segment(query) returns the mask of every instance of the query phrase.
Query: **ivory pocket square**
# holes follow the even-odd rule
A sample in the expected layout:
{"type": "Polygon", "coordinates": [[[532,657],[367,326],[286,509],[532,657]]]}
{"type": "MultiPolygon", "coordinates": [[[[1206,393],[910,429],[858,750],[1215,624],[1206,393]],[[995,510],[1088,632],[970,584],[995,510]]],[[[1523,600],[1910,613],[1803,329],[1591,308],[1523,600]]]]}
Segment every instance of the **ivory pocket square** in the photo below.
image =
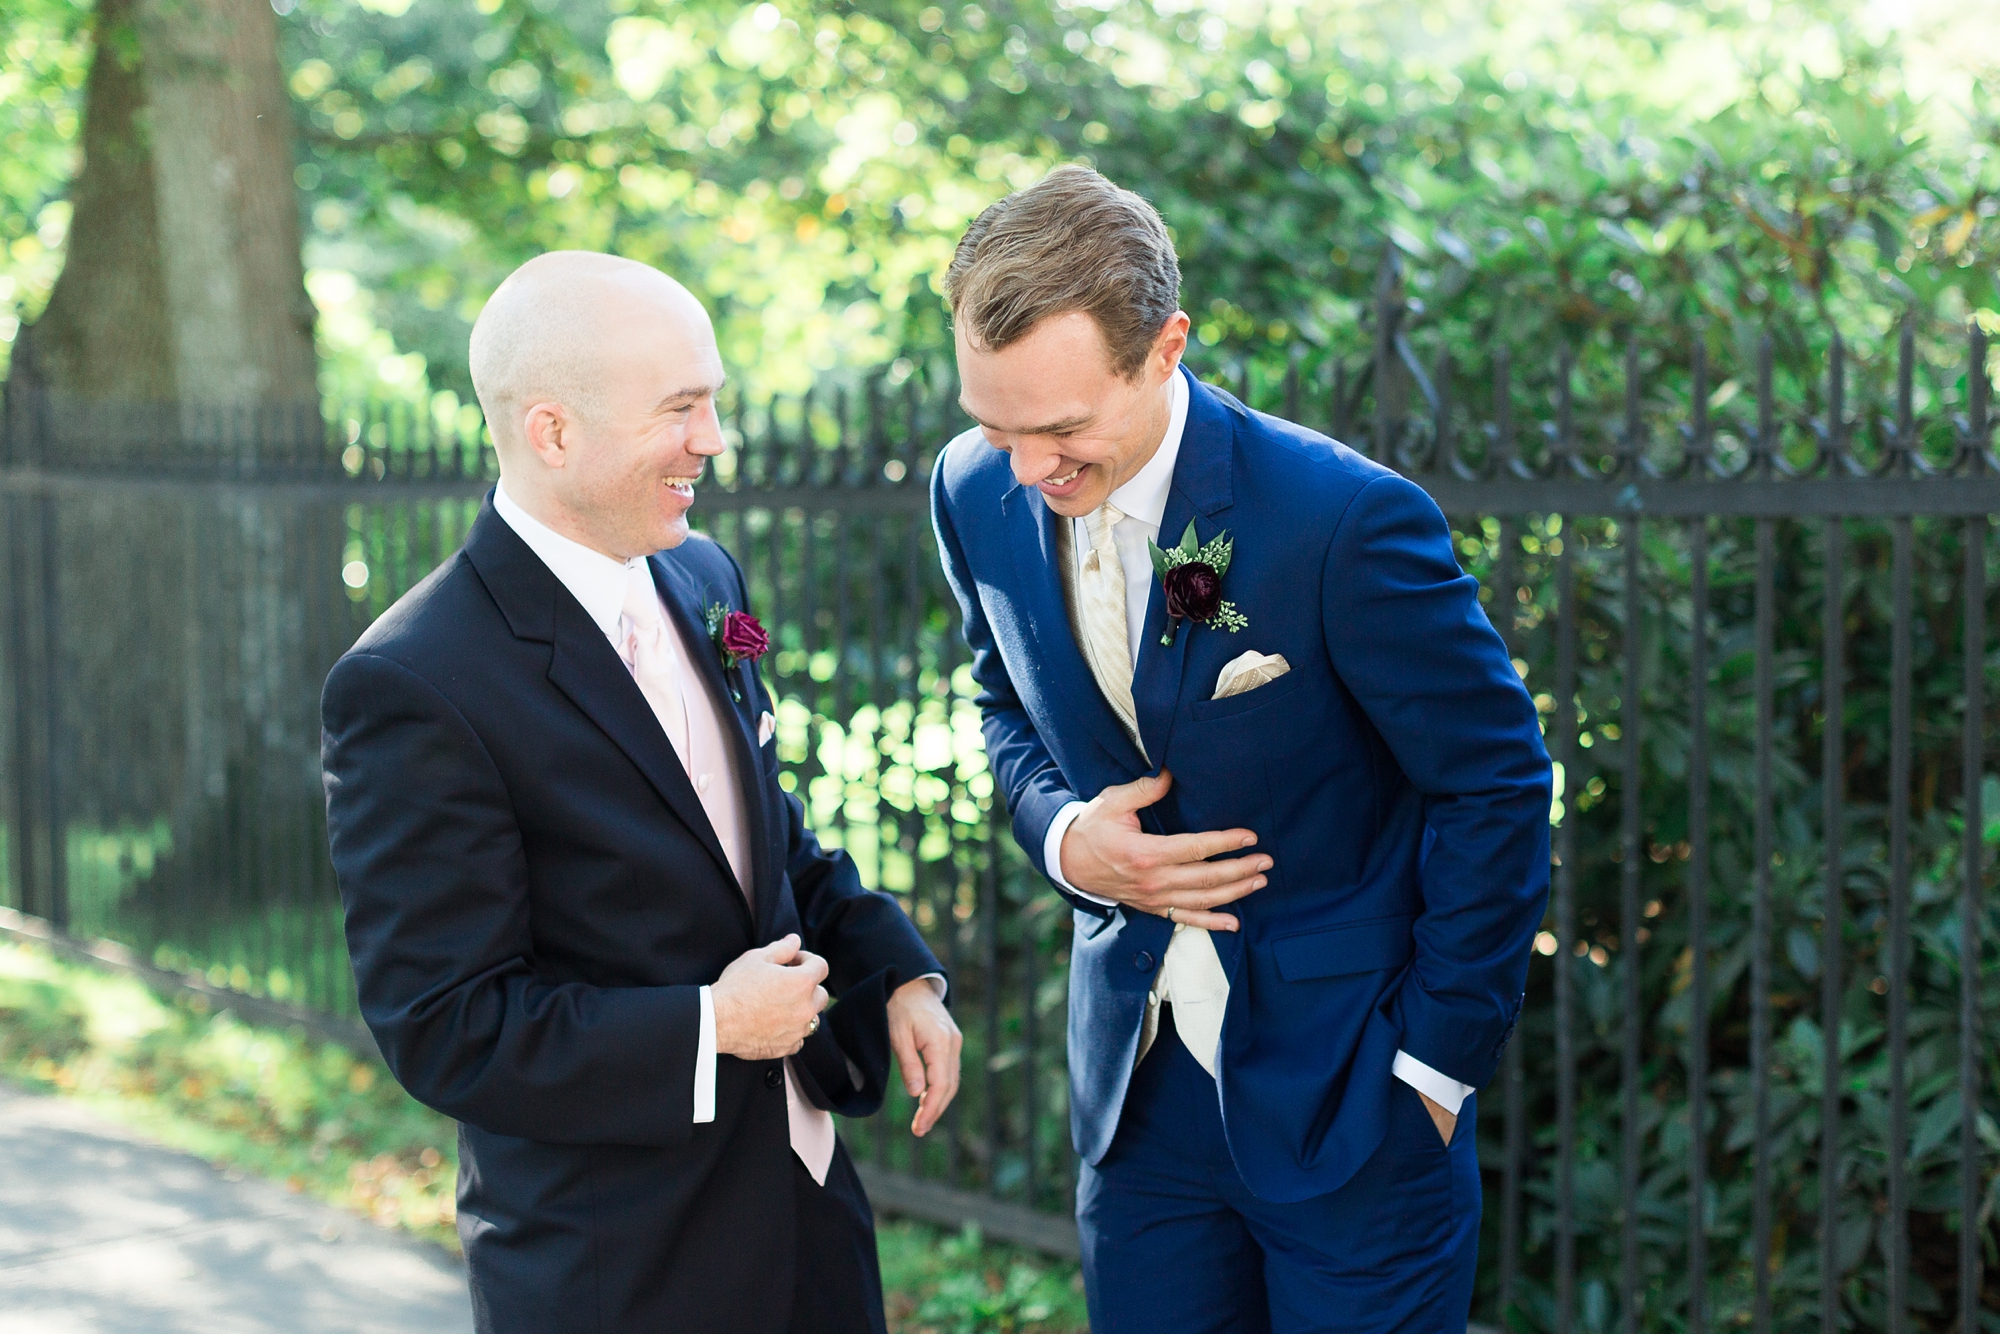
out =
{"type": "Polygon", "coordinates": [[[1290,670],[1288,662],[1280,655],[1267,655],[1251,651],[1231,660],[1222,667],[1212,699],[1218,700],[1246,692],[1273,681],[1290,670]]]}
{"type": "Polygon", "coordinates": [[[758,744],[760,748],[771,740],[775,732],[775,721],[774,716],[770,711],[766,711],[761,714],[758,726],[758,744]]]}

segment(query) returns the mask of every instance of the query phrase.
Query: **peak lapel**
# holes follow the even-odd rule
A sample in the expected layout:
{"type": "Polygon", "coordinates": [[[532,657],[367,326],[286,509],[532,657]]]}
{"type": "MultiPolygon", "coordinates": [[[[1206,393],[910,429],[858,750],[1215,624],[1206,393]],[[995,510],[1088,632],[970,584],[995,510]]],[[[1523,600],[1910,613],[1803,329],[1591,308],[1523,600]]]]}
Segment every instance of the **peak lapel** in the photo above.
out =
{"type": "Polygon", "coordinates": [[[670,551],[652,557],[656,585],[692,654],[699,679],[716,711],[722,732],[729,743],[740,797],[748,814],[752,862],[750,870],[755,901],[755,919],[761,929],[775,903],[779,855],[774,847],[778,815],[759,780],[760,764],[748,711],[756,694],[747,678],[753,669],[741,665],[725,670],[708,632],[704,614],[708,601],[727,600],[695,587],[694,578],[670,551]],[[743,693],[741,702],[732,695],[732,686],[743,693]]]}
{"type": "Polygon", "coordinates": [[[493,507],[494,490],[489,489],[464,542],[463,551],[518,639],[550,643],[554,637],[555,607],[560,599],[569,597],[558,579],[493,507]]]}
{"type": "Polygon", "coordinates": [[[1093,738],[1132,778],[1152,772],[1103,696],[1075,639],[1063,590],[1055,524],[1066,521],[1048,509],[1038,490],[1016,486],[1004,494],[1003,505],[1009,527],[1008,542],[1014,558],[1023,613],[1035,640],[1037,664],[1050,680],[1051,693],[1090,733],[1093,738]]]}
{"type": "Polygon", "coordinates": [[[548,678],[584,712],[629,757],[672,810],[697,837],[724,878],[732,898],[748,918],[748,908],[735,888],[734,875],[697,795],[662,726],[616,651],[574,598],[565,595],[556,602],[553,653],[548,678]]]}
{"type": "MultiPolygon", "coordinates": [[[[1189,379],[1189,407],[1168,501],[1162,518],[1159,541],[1162,546],[1176,544],[1192,519],[1199,542],[1207,543],[1225,526],[1216,518],[1231,506],[1235,423],[1229,409],[1184,368],[1179,372],[1189,379]]],[[[1211,633],[1203,627],[1183,623],[1170,646],[1160,642],[1168,627],[1163,583],[1155,577],[1151,589],[1134,681],[1134,697],[1141,733],[1149,756],[1164,757],[1171,737],[1190,639],[1196,634],[1211,633]]]]}

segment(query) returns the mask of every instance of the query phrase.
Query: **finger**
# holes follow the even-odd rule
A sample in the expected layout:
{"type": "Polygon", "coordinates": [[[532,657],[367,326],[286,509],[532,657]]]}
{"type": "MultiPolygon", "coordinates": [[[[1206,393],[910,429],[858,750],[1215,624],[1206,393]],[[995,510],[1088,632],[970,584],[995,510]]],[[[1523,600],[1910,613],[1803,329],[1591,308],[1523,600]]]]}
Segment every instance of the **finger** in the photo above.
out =
{"type": "Polygon", "coordinates": [[[1143,906],[1142,910],[1164,917],[1170,909],[1173,913],[1175,923],[1205,925],[1197,920],[1196,914],[1208,914],[1246,897],[1261,887],[1256,881],[1214,890],[1161,896],[1151,904],[1143,906]]]}
{"type": "Polygon", "coordinates": [[[924,1068],[913,1029],[903,1025],[892,1026],[890,1038],[906,1091],[912,1098],[921,1098],[925,1091],[924,1068]]]}
{"type": "Polygon", "coordinates": [[[1142,835],[1151,845],[1145,851],[1159,862],[1173,864],[1189,864],[1204,861],[1253,846],[1257,843],[1257,835],[1251,830],[1239,828],[1229,830],[1158,836],[1142,835]]]}
{"type": "Polygon", "coordinates": [[[1226,914],[1176,908],[1174,912],[1173,922],[1213,932],[1240,930],[1240,922],[1236,917],[1226,914]]]}
{"type": "Polygon", "coordinates": [[[801,948],[796,954],[793,966],[799,967],[807,975],[813,977],[815,981],[824,980],[830,973],[829,966],[824,958],[801,948]]]}
{"type": "Polygon", "coordinates": [[[830,995],[824,986],[815,986],[813,999],[814,1005],[814,1011],[816,1015],[824,1011],[830,1003],[830,995]]]}
{"type": "Polygon", "coordinates": [[[1154,915],[1164,916],[1169,909],[1175,909],[1177,921],[1190,922],[1189,913],[1212,910],[1237,901],[1263,888],[1269,881],[1260,875],[1212,888],[1184,889],[1167,888],[1154,890],[1147,894],[1130,897],[1125,900],[1133,906],[1154,915]]]}
{"type": "Polygon", "coordinates": [[[933,1033],[921,1048],[925,1063],[927,1094],[918,1109],[912,1131],[920,1137],[934,1126],[955,1093],[955,1075],[947,1041],[942,1033],[933,1033]]]}
{"type": "Polygon", "coordinates": [[[1140,778],[1128,783],[1105,788],[1101,795],[1110,809],[1120,812],[1133,812],[1150,805],[1162,798],[1171,787],[1171,775],[1163,768],[1159,774],[1140,778]]]}
{"type": "Polygon", "coordinates": [[[799,953],[801,938],[794,932],[766,945],[761,952],[768,961],[775,964],[786,965],[799,953]]]}
{"type": "Polygon", "coordinates": [[[1169,905],[1196,908],[1210,908],[1243,896],[1267,881],[1268,862],[1261,858],[1160,868],[1149,873],[1148,888],[1143,897],[1158,911],[1169,905]]]}

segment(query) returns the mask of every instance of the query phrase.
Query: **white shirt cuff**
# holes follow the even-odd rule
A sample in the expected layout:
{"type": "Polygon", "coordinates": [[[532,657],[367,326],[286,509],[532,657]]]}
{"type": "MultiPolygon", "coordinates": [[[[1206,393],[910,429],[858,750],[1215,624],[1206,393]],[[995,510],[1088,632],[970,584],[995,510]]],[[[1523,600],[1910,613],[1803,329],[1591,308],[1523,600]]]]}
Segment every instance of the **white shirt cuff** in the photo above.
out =
{"type": "Polygon", "coordinates": [[[700,1013],[698,1046],[693,1089],[693,1122],[697,1124],[712,1123],[715,1119],[715,1089],[718,1058],[716,1024],[711,988],[703,985],[699,990],[700,1013]]]}
{"type": "Polygon", "coordinates": [[[1052,821],[1045,836],[1044,861],[1048,876],[1060,887],[1087,900],[1109,907],[1117,906],[1116,901],[1078,889],[1067,881],[1061,871],[1060,848],[1064,835],[1084,808],[1086,803],[1073,801],[1059,809],[1052,821]]]}
{"type": "Polygon", "coordinates": [[[923,974],[920,979],[930,983],[940,1001],[946,1000],[948,995],[948,984],[944,976],[940,973],[923,974]]]}
{"type": "Polygon", "coordinates": [[[1456,1116],[1465,1098],[1475,1091],[1472,1087],[1452,1079],[1399,1049],[1392,1062],[1392,1073],[1440,1106],[1450,1114],[1456,1116]]]}

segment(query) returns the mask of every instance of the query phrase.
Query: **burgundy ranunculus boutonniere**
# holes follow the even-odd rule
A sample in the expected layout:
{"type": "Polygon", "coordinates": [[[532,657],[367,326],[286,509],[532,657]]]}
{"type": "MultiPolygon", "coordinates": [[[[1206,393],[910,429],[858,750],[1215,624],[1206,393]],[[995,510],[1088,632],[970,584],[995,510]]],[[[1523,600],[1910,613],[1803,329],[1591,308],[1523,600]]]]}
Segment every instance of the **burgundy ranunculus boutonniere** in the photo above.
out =
{"type": "MultiPolygon", "coordinates": [[[[715,646],[726,671],[744,662],[756,662],[770,650],[769,635],[756,617],[746,612],[733,610],[724,603],[718,602],[705,607],[704,616],[709,635],[715,646]]],[[[742,698],[739,686],[732,679],[731,686],[732,697],[740,703],[742,698]]]]}
{"type": "Polygon", "coordinates": [[[1235,633],[1247,627],[1247,619],[1229,602],[1221,599],[1221,581],[1231,561],[1233,544],[1225,531],[1204,545],[1198,542],[1195,526],[1191,520],[1178,547],[1165,549],[1149,541],[1149,552],[1166,597],[1168,626],[1160,641],[1164,647],[1172,645],[1183,620],[1235,633]]]}
{"type": "Polygon", "coordinates": [[[1163,577],[1168,615],[1175,620],[1188,619],[1203,623],[1215,616],[1221,607],[1219,572],[1206,563],[1195,561],[1170,568],[1163,577]]]}
{"type": "Polygon", "coordinates": [[[769,649],[769,637],[757,618],[745,612],[729,611],[723,619],[719,637],[719,645],[726,659],[732,664],[760,659],[769,649]]]}

